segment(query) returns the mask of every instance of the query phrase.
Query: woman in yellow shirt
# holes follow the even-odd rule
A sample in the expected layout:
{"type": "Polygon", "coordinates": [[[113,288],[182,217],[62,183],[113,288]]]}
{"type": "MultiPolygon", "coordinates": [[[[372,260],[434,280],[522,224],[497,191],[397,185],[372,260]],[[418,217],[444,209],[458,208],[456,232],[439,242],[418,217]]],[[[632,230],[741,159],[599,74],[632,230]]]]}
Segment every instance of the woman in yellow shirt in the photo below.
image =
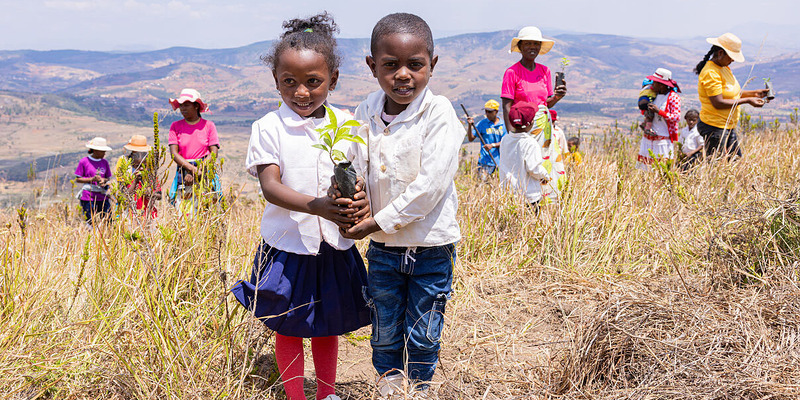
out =
{"type": "Polygon", "coordinates": [[[741,40],[736,36],[730,33],[726,33],[719,37],[706,39],[712,46],[701,62],[695,68],[694,72],[699,75],[698,82],[698,93],[701,104],[700,120],[697,125],[698,131],[705,141],[705,148],[707,155],[719,150],[727,154],[741,156],[741,151],[735,129],[738,123],[739,113],[738,106],[742,104],[748,104],[754,107],[762,107],[765,103],[767,89],[743,91],[728,65],[735,61],[743,63],[744,57],[741,51],[741,40]]]}

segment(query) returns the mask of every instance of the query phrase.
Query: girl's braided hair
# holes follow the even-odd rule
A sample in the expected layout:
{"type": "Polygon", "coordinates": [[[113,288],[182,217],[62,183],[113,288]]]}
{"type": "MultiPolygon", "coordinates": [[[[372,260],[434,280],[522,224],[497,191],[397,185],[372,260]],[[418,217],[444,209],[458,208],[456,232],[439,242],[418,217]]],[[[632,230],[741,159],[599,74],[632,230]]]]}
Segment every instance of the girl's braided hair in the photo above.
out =
{"type": "Polygon", "coordinates": [[[333,34],[339,31],[331,15],[325,12],[303,19],[298,18],[285,21],[282,25],[285,31],[274,45],[269,53],[263,56],[262,60],[275,71],[279,63],[281,54],[288,49],[302,50],[306,49],[314,51],[322,55],[325,59],[331,73],[339,69],[340,57],[336,51],[337,44],[333,34]]]}

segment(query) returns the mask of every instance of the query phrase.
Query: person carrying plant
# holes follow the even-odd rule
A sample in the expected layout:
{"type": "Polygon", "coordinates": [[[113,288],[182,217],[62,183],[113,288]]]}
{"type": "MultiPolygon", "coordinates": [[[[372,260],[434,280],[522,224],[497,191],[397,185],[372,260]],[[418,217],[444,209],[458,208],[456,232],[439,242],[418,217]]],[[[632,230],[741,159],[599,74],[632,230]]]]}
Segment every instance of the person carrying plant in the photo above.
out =
{"type": "Polygon", "coordinates": [[[727,156],[734,155],[740,157],[742,155],[735,128],[738,124],[739,114],[738,105],[747,104],[759,108],[764,106],[769,89],[743,91],[729,66],[735,61],[742,62],[746,59],[741,51],[742,43],[738,37],[731,33],[726,33],[716,38],[707,38],[706,41],[713,46],[695,68],[694,72],[698,75],[698,94],[701,104],[698,126],[698,131],[705,141],[705,151],[708,156],[717,152],[727,156]]]}
{"type": "MultiPolygon", "coordinates": [[[[282,100],[281,106],[253,123],[246,159],[247,172],[258,178],[266,203],[260,226],[262,240],[255,255],[251,279],[237,282],[231,290],[237,300],[276,333],[275,357],[288,400],[306,399],[303,388],[303,338],[310,338],[317,381],[317,399],[339,400],[335,388],[338,347],[338,336],[369,324],[369,311],[362,293],[367,285],[365,265],[353,241],[340,235],[340,228],[348,228],[370,212],[362,182],[354,200],[345,198],[335,200],[327,195],[334,169],[331,157],[315,146],[319,141],[319,131],[330,119],[325,107],[328,95],[337,85],[340,59],[336,52],[335,23],[326,12],[304,19],[293,19],[283,23],[285,30],[264,60],[270,67],[282,100]]],[[[330,106],[331,113],[340,121],[352,119],[347,113],[330,106]]]]}
{"type": "MultiPolygon", "coordinates": [[[[170,98],[169,102],[174,109],[179,109],[184,119],[176,121],[171,124],[168,138],[170,152],[176,165],[176,174],[169,192],[170,202],[174,204],[178,200],[177,195],[185,189],[195,184],[199,177],[198,162],[212,154],[217,155],[220,147],[217,130],[213,122],[202,118],[202,113],[209,112],[208,104],[201,97],[200,93],[196,90],[187,88],[182,90],[180,96],[174,99],[170,98]]],[[[210,181],[213,191],[217,193],[221,193],[221,184],[218,176],[214,176],[210,181]]]]}
{"type": "Polygon", "coordinates": [[[678,87],[677,81],[673,80],[671,71],[664,68],[658,68],[653,74],[646,77],[652,82],[652,89],[656,95],[655,100],[647,104],[647,109],[653,113],[654,118],[651,130],[643,133],[640,143],[636,168],[643,170],[650,170],[653,163],[657,160],[662,161],[674,159],[674,144],[678,139],[678,131],[681,114],[681,98],[678,91],[672,90],[678,87]]]}
{"type": "Polygon", "coordinates": [[[106,153],[112,150],[108,145],[106,139],[101,137],[96,137],[86,143],[89,155],[80,160],[75,171],[75,182],[83,184],[78,196],[87,224],[92,227],[97,220],[110,220],[110,212],[111,204],[108,195],[109,187],[108,183],[113,174],[109,164],[105,157],[106,153]]]}
{"type": "Polygon", "coordinates": [[[485,118],[474,124],[474,119],[470,116],[467,117],[467,135],[470,142],[474,141],[477,135],[473,134],[473,126],[479,137],[481,144],[480,156],[478,162],[478,171],[482,180],[486,180],[496,169],[495,161],[499,158],[500,153],[499,148],[502,137],[506,134],[506,130],[504,122],[498,116],[500,105],[497,101],[492,99],[487,101],[484,106],[485,118]]]}
{"type": "Polygon", "coordinates": [[[144,172],[144,161],[152,148],[147,143],[147,138],[142,135],[133,135],[129,141],[123,148],[129,152],[125,157],[129,161],[126,163],[122,163],[120,159],[115,169],[121,173],[125,173],[119,170],[123,164],[128,166],[133,178],[132,182],[125,188],[128,193],[133,196],[136,210],[140,210],[146,218],[152,219],[157,217],[157,209],[154,203],[162,199],[161,185],[156,180],[153,187],[148,186],[145,182],[146,177],[141,174],[144,172]]]}
{"type": "Polygon", "coordinates": [[[464,137],[464,129],[449,100],[433,94],[427,86],[437,62],[431,30],[423,19],[413,14],[398,13],[388,15],[379,20],[372,31],[370,53],[366,61],[381,90],[370,94],[356,109],[354,118],[365,123],[368,147],[353,144],[354,163],[365,177],[373,214],[346,231],[345,236],[355,239],[371,236],[367,257],[369,262],[367,299],[372,313],[372,362],[379,376],[378,387],[381,397],[402,394],[406,377],[417,391],[426,392],[437,365],[446,304],[451,295],[454,263],[456,259],[455,244],[461,236],[456,216],[458,203],[454,177],[458,169],[459,150],[464,137]]]}

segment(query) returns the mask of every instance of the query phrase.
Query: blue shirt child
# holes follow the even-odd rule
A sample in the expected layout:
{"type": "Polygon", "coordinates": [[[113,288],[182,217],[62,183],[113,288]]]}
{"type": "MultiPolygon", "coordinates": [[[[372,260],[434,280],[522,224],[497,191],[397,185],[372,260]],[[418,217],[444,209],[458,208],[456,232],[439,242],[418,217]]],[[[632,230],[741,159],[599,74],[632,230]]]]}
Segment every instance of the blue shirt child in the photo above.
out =
{"type": "MultiPolygon", "coordinates": [[[[498,118],[496,123],[494,123],[487,118],[484,118],[475,125],[475,129],[480,133],[484,140],[485,144],[499,143],[504,135],[507,133],[502,119],[498,118]]],[[[493,155],[495,160],[499,160],[500,154],[500,149],[497,147],[493,148],[488,151],[481,146],[480,159],[479,157],[478,165],[495,166],[495,162],[491,159],[493,155]],[[491,152],[491,157],[488,153],[491,152]]]]}

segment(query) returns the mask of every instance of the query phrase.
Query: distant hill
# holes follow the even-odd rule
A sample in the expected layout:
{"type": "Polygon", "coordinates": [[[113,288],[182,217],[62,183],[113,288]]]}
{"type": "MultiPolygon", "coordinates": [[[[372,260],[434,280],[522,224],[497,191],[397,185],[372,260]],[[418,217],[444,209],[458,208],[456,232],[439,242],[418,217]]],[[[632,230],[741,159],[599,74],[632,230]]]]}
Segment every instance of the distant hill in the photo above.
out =
{"type": "MultiPolygon", "coordinates": [[[[245,123],[275,107],[278,99],[271,74],[259,58],[270,49],[272,42],[264,41],[241,47],[225,49],[201,49],[178,47],[146,52],[120,53],[68,50],[46,51],[0,51],[0,89],[11,92],[46,93],[64,98],[67,103],[101,119],[118,119],[141,122],[140,115],[166,107],[167,98],[176,94],[184,87],[196,87],[211,102],[215,117],[220,123],[245,123]]],[[[703,54],[702,43],[691,50],[679,45],[621,36],[567,33],[555,36],[556,47],[538,60],[555,72],[562,56],[572,60],[567,72],[569,95],[556,107],[567,112],[618,117],[631,113],[633,99],[642,78],[660,66],[670,68],[681,85],[687,103],[696,102],[696,76],[690,71],[703,54]]],[[[498,98],[503,71],[520,57],[507,52],[514,30],[458,35],[437,40],[437,53],[441,56],[431,84],[433,90],[450,98],[455,104],[463,103],[476,110],[488,98],[498,98]]],[[[364,56],[369,52],[367,39],[339,39],[341,58],[341,84],[330,100],[335,104],[349,108],[354,108],[367,93],[378,89],[364,62],[364,56]]],[[[754,66],[753,77],[770,77],[779,94],[779,102],[772,107],[800,102],[800,81],[794,76],[800,65],[800,53],[773,57],[754,66]]],[[[734,68],[737,75],[744,82],[753,65],[745,63],[734,68]]],[[[752,88],[760,85],[760,79],[748,86],[752,88]]]]}

